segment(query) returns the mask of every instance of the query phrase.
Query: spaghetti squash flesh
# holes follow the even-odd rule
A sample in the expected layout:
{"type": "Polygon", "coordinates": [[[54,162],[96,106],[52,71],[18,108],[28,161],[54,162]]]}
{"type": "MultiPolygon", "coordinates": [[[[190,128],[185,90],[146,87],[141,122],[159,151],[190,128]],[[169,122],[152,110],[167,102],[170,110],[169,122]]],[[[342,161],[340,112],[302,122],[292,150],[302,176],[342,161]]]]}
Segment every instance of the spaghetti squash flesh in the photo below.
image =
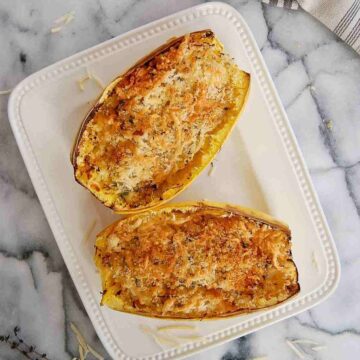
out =
{"type": "Polygon", "coordinates": [[[211,31],[202,31],[187,35],[174,41],[133,68],[110,85],[86,120],[77,142],[73,159],[76,179],[87,188],[106,205],[119,212],[147,209],[173,197],[187,186],[211,160],[222,145],[234,124],[244,103],[249,85],[249,75],[239,69],[230,57],[224,53],[223,47],[211,31]]]}
{"type": "Polygon", "coordinates": [[[120,220],[103,231],[97,238],[95,261],[101,275],[103,286],[103,296],[102,303],[116,310],[158,317],[191,319],[221,317],[256,310],[277,304],[296,294],[299,290],[297,270],[291,256],[290,231],[286,226],[244,209],[209,203],[195,203],[163,207],[158,210],[120,220]]]}

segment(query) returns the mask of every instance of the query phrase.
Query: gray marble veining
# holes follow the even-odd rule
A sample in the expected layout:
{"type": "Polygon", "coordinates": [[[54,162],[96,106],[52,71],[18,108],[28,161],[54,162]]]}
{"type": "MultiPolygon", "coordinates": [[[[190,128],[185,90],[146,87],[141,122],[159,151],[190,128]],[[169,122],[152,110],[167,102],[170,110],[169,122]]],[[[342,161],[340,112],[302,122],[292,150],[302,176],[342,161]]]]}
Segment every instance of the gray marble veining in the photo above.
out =
{"type": "MultiPolygon", "coordinates": [[[[194,359],[251,359],[261,356],[275,360],[298,358],[285,341],[288,339],[311,339],[323,345],[322,349],[315,351],[308,345],[302,343],[301,348],[307,359],[353,359],[360,354],[360,282],[358,276],[360,263],[360,57],[309,15],[303,12],[270,7],[255,0],[243,1],[227,1],[241,12],[250,26],[267,63],[304,155],[338,248],[342,265],[342,278],[338,289],[332,297],[314,309],[250,335],[192,357],[194,359]]],[[[70,322],[74,322],[86,338],[99,352],[108,357],[93,329],[70,278],[43,213],[20,155],[7,119],[7,95],[0,95],[0,335],[11,332],[15,325],[21,326],[21,334],[27,342],[35,345],[51,359],[71,359],[78,354],[76,339],[70,329],[70,322]]],[[[0,41],[2,53],[0,60],[0,90],[12,88],[22,79],[47,65],[143,24],[201,2],[193,0],[176,1],[144,0],[92,0],[86,1],[0,0],[0,41]],[[59,33],[49,33],[54,20],[73,9],[76,18],[59,33]]],[[[0,342],[0,359],[19,359],[21,355],[0,342]]]]}

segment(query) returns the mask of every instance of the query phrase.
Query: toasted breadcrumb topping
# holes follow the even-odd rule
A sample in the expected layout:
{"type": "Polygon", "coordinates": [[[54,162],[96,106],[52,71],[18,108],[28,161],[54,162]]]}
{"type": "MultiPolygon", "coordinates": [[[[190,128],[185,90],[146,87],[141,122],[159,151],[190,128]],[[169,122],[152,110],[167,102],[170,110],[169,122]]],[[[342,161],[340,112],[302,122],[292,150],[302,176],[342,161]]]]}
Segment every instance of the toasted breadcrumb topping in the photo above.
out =
{"type": "Polygon", "coordinates": [[[255,310],[276,304],[285,300],[299,291],[296,268],[291,258],[289,233],[283,229],[255,219],[218,209],[205,208],[193,211],[173,210],[168,212],[162,211],[120,221],[108,229],[98,237],[96,245],[96,262],[101,274],[105,291],[103,303],[120,310],[164,317],[198,318],[222,316],[238,312],[255,310]]]}

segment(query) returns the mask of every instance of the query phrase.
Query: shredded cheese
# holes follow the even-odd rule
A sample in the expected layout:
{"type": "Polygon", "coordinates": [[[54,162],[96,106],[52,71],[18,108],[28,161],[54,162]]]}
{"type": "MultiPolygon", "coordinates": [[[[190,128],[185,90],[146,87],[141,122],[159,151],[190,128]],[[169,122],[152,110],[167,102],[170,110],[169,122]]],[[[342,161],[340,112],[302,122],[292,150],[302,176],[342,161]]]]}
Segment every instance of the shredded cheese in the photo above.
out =
{"type": "Polygon", "coordinates": [[[88,354],[90,353],[98,360],[104,360],[104,358],[89,345],[87,343],[85,339],[78,329],[75,325],[75,324],[71,322],[70,325],[71,329],[74,333],[76,336],[79,346],[79,354],[80,360],[85,360],[88,354]]]}
{"type": "Polygon", "coordinates": [[[88,81],[88,80],[92,80],[102,89],[106,88],[105,87],[105,86],[101,80],[96,75],[91,72],[90,72],[88,68],[86,68],[86,75],[82,78],[76,81],[81,91],[84,91],[85,89],[84,83],[88,81]]]}
{"type": "Polygon", "coordinates": [[[292,343],[297,344],[307,344],[318,345],[320,344],[311,340],[305,339],[295,339],[297,340],[293,340],[292,343]]]}
{"type": "Polygon", "coordinates": [[[73,11],[70,12],[60,17],[54,21],[54,24],[60,24],[56,26],[50,29],[51,33],[56,33],[62,30],[63,27],[68,24],[73,20],[75,16],[75,12],[73,11]]]}
{"type": "Polygon", "coordinates": [[[311,348],[312,350],[316,352],[320,351],[327,348],[325,347],[327,346],[315,346],[311,348]]]}
{"type": "Polygon", "coordinates": [[[305,359],[303,352],[300,351],[291,341],[287,340],[286,341],[287,344],[293,352],[301,359],[305,359]]]}
{"type": "Polygon", "coordinates": [[[170,325],[166,326],[163,326],[157,327],[157,331],[162,332],[170,330],[196,330],[198,329],[194,326],[190,325],[170,325]]]}
{"type": "Polygon", "coordinates": [[[80,360],[85,360],[85,356],[87,355],[84,355],[84,351],[83,347],[79,344],[78,350],[79,348],[79,354],[80,360]]]}
{"type": "Polygon", "coordinates": [[[334,129],[333,128],[333,124],[331,120],[326,120],[325,123],[326,123],[326,127],[330,130],[334,129]]]}
{"type": "Polygon", "coordinates": [[[51,33],[56,33],[62,30],[62,27],[58,26],[60,27],[57,27],[51,28],[51,33]]]}
{"type": "Polygon", "coordinates": [[[266,356],[261,356],[259,357],[252,358],[249,360],[265,360],[269,358],[266,356]]]}
{"type": "Polygon", "coordinates": [[[179,343],[175,341],[170,339],[167,337],[161,335],[155,334],[153,334],[154,339],[158,342],[158,343],[167,345],[172,346],[177,346],[178,344],[179,343]]]}
{"type": "Polygon", "coordinates": [[[104,360],[104,358],[94,349],[88,344],[88,348],[90,353],[97,359],[100,360],[104,360]]]}
{"type": "Polygon", "coordinates": [[[198,340],[202,339],[202,337],[198,335],[177,335],[177,338],[179,338],[187,340],[198,340]]]}
{"type": "Polygon", "coordinates": [[[70,11],[70,12],[65,14],[62,16],[58,18],[54,21],[55,24],[64,23],[66,23],[65,24],[69,22],[73,19],[75,15],[75,11],[70,11]]]}
{"type": "Polygon", "coordinates": [[[102,82],[96,75],[92,74],[91,75],[91,79],[93,79],[102,90],[103,88],[104,90],[105,86],[102,82]]]}
{"type": "Polygon", "coordinates": [[[85,340],[80,332],[77,328],[73,323],[70,323],[71,330],[73,331],[77,338],[79,345],[83,348],[87,348],[87,345],[85,340]]]}
{"type": "Polygon", "coordinates": [[[168,332],[179,330],[183,330],[196,331],[197,327],[190,325],[175,325],[161,326],[156,328],[155,330],[145,325],[141,325],[140,328],[146,333],[150,334],[159,345],[166,345],[175,346],[179,345],[179,341],[184,340],[198,340],[202,338],[199,334],[192,334],[186,335],[170,333],[168,332]]]}
{"type": "Polygon", "coordinates": [[[72,15],[68,14],[70,15],[65,19],[64,25],[66,25],[71,22],[74,18],[74,14],[72,15]]]}
{"type": "Polygon", "coordinates": [[[312,347],[311,345],[311,350],[317,352],[326,348],[326,346],[324,346],[312,340],[306,339],[296,339],[291,341],[287,340],[287,343],[292,349],[300,358],[304,358],[302,353],[295,345],[296,344],[313,345],[312,347]]]}
{"type": "Polygon", "coordinates": [[[84,91],[85,89],[84,83],[91,78],[88,75],[79,80],[77,80],[78,85],[81,91],[84,91]]]}
{"type": "Polygon", "coordinates": [[[177,341],[170,338],[170,336],[165,336],[161,334],[157,333],[157,331],[152,329],[149,327],[145,325],[141,325],[140,327],[142,331],[146,333],[151,335],[153,338],[160,346],[165,345],[175,346],[179,344],[178,343],[177,341]]]}
{"type": "Polygon", "coordinates": [[[0,95],[7,95],[11,93],[12,91],[12,89],[7,89],[9,90],[2,90],[0,91],[0,95]]]}

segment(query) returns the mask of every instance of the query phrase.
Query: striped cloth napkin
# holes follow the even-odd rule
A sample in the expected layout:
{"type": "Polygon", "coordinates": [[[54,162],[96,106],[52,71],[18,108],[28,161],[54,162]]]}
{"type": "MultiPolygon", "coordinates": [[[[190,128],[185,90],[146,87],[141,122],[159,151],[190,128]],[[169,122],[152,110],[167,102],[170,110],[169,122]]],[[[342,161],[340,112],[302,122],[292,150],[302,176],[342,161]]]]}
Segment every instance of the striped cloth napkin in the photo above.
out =
{"type": "Polygon", "coordinates": [[[360,0],[262,0],[264,3],[296,10],[299,6],[308,12],[325,25],[356,51],[360,54],[360,0]]]}

